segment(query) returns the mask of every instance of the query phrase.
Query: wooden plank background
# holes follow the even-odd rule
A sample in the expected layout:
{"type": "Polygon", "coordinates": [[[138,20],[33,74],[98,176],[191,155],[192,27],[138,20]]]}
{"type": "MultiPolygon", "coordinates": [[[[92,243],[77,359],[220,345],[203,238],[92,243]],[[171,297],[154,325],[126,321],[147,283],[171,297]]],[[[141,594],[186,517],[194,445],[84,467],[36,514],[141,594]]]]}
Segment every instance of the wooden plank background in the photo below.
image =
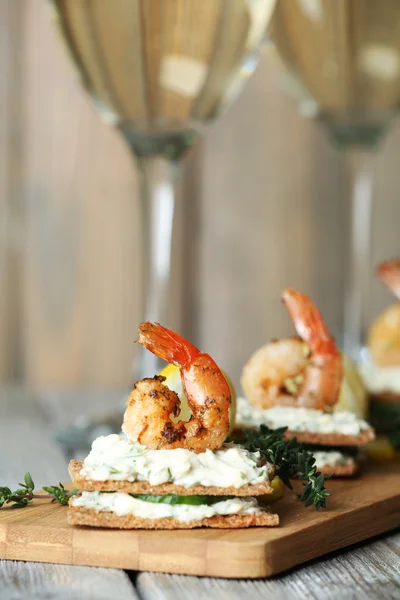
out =
{"type": "MultiPolygon", "coordinates": [[[[136,324],[140,318],[140,267],[138,192],[137,175],[128,151],[118,134],[99,120],[53,30],[47,4],[37,0],[0,0],[0,379],[21,378],[36,390],[90,387],[110,389],[130,384],[136,324]]],[[[299,117],[274,65],[265,54],[257,71],[230,112],[209,129],[188,160],[183,188],[189,203],[194,196],[199,200],[192,283],[187,282],[188,300],[186,311],[193,315],[191,331],[197,332],[197,341],[233,374],[235,381],[248,354],[267,339],[291,332],[291,326],[279,299],[280,290],[289,283],[313,295],[337,336],[343,323],[343,270],[347,262],[346,236],[349,205],[347,197],[348,180],[345,161],[331,149],[320,126],[299,117]]],[[[400,252],[397,225],[400,215],[398,154],[400,147],[400,127],[395,125],[389,133],[376,160],[375,210],[372,263],[400,252]]],[[[368,308],[371,316],[390,301],[390,296],[375,282],[368,308]]]]}

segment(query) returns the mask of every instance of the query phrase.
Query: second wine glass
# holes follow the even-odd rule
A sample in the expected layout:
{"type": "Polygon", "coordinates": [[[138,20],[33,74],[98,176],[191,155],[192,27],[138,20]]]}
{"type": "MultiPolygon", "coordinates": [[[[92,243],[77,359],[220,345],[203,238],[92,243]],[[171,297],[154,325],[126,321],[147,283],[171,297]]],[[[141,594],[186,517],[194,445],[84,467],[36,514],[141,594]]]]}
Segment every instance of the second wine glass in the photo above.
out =
{"type": "Polygon", "coordinates": [[[347,285],[344,310],[344,326],[343,347],[354,359],[359,360],[368,324],[366,305],[370,295],[369,284],[371,280],[370,247],[372,216],[372,172],[374,153],[398,109],[400,98],[400,2],[392,0],[278,0],[268,32],[273,44],[271,50],[279,55],[287,72],[290,89],[297,99],[302,114],[316,119],[324,125],[333,143],[345,152],[352,180],[350,243],[346,257],[347,285]]]}

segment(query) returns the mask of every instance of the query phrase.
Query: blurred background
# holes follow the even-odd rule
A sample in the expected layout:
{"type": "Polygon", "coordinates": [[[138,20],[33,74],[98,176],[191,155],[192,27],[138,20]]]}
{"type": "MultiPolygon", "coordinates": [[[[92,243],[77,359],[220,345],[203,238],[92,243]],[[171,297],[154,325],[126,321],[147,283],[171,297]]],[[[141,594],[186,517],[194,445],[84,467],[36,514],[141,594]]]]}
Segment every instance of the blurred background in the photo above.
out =
{"type": "MultiPolygon", "coordinates": [[[[141,264],[138,178],[128,149],[116,131],[100,121],[62,47],[49,17],[49,7],[40,0],[0,0],[0,381],[19,381],[39,394],[53,390],[125,390],[131,385],[137,323],[141,320],[141,264]]],[[[298,115],[295,103],[284,88],[278,66],[265,47],[258,68],[229,112],[208,128],[186,158],[181,190],[190,214],[190,233],[174,250],[181,258],[191,246],[184,308],[194,340],[229,372],[238,384],[241,368],[251,352],[270,339],[292,333],[292,326],[279,298],[283,286],[292,285],[311,295],[321,309],[334,334],[339,337],[343,326],[344,271],[348,260],[349,178],[344,158],[329,145],[324,128],[298,115]]],[[[391,128],[375,161],[375,193],[371,266],[399,252],[400,124],[391,128]]],[[[373,280],[367,311],[371,319],[393,299],[383,286],[373,280]]]]}

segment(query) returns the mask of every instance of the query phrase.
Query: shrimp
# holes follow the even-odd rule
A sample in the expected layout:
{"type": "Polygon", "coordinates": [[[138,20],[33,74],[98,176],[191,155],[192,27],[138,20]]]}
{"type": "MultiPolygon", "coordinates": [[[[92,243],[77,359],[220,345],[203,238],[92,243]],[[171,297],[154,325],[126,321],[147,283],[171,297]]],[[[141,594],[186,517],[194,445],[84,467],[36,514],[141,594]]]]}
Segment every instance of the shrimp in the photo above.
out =
{"type": "MultiPolygon", "coordinates": [[[[379,366],[400,366],[400,301],[389,306],[389,307],[380,314],[370,328],[368,336],[368,346],[374,363],[379,366]]],[[[400,300],[400,258],[395,258],[384,262],[379,265],[376,270],[378,277],[399,300],[400,300]]]]}
{"type": "Polygon", "coordinates": [[[343,371],[343,363],[341,354],[328,330],[320,312],[308,297],[293,289],[288,288],[283,291],[282,299],[287,308],[299,337],[276,340],[255,352],[243,369],[241,384],[246,395],[252,404],[260,408],[269,408],[276,405],[286,405],[330,411],[339,398],[343,371]]]}
{"type": "Polygon", "coordinates": [[[208,354],[201,353],[195,346],[177,334],[157,323],[145,322],[140,325],[138,342],[159,357],[179,367],[183,387],[192,415],[189,421],[174,423],[171,418],[171,414],[176,417],[180,411],[180,401],[177,394],[164,385],[165,378],[161,376],[141,380],[136,383],[128,400],[122,429],[132,442],[138,442],[151,449],[163,449],[184,448],[200,453],[208,449],[214,450],[221,447],[228,433],[229,427],[229,410],[231,403],[231,393],[227,382],[218,366],[208,354]]]}

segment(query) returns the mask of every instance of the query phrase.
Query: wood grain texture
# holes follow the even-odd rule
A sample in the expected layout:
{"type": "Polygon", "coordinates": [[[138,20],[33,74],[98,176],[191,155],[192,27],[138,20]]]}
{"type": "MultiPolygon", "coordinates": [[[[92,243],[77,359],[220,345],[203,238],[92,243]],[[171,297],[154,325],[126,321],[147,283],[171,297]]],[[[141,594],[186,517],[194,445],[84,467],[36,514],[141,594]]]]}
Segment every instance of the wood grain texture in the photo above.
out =
{"type": "Polygon", "coordinates": [[[130,380],[137,316],[141,299],[141,288],[138,279],[138,208],[135,172],[131,156],[116,131],[101,123],[93,107],[81,88],[74,71],[52,25],[47,4],[34,0],[25,4],[26,16],[26,62],[27,126],[25,132],[27,216],[26,261],[24,308],[24,325],[27,381],[36,388],[87,386],[109,388],[117,387],[130,380]]]}
{"type": "Polygon", "coordinates": [[[289,284],[311,295],[321,308],[333,333],[338,337],[342,326],[342,306],[339,300],[343,289],[343,265],[345,258],[341,232],[345,216],[343,190],[345,175],[339,157],[332,152],[325,140],[322,128],[297,116],[290,98],[282,93],[282,80],[265,55],[241,96],[225,117],[210,129],[203,143],[201,217],[202,224],[199,286],[197,290],[200,300],[201,344],[229,370],[237,384],[241,369],[253,350],[272,338],[292,334],[292,325],[280,300],[281,290],[289,284]]]}
{"type": "Polygon", "coordinates": [[[133,600],[138,598],[127,574],[110,569],[79,567],[75,566],[17,562],[13,561],[0,561],[0,595],[2,600],[33,600],[37,599],[56,600],[111,600],[115,598],[123,598],[127,600],[133,600]]]}
{"type": "MultiPolygon", "coordinates": [[[[205,135],[199,160],[200,218],[198,277],[196,281],[197,313],[201,343],[230,373],[237,385],[242,367],[252,352],[271,338],[292,335],[294,329],[280,300],[281,290],[289,284],[311,295],[317,303],[334,335],[340,342],[343,324],[344,290],[348,251],[348,230],[350,213],[349,190],[349,172],[345,154],[336,152],[330,145],[323,127],[297,114],[295,103],[286,89],[282,74],[266,52],[257,69],[239,98],[225,116],[214,124],[205,135]]],[[[400,124],[393,125],[375,158],[374,211],[371,254],[371,293],[365,301],[369,321],[393,299],[373,275],[373,266],[383,259],[400,253],[396,224],[400,218],[398,195],[400,176],[396,160],[400,139],[400,124]]]]}
{"type": "Polygon", "coordinates": [[[23,42],[21,22],[23,10],[22,0],[3,0],[0,4],[0,74],[1,78],[0,93],[0,291],[0,379],[12,379],[20,375],[21,347],[20,349],[19,313],[21,294],[21,261],[23,238],[22,225],[23,221],[21,192],[22,186],[21,176],[23,159],[21,142],[22,134],[22,87],[21,83],[23,42]]]}
{"type": "MultiPolygon", "coordinates": [[[[38,389],[82,387],[120,387],[130,385],[136,325],[140,317],[141,292],[137,177],[128,152],[115,131],[102,124],[81,86],[50,22],[48,5],[38,0],[1,0],[0,72],[3,84],[0,91],[0,279],[0,378],[20,373],[24,363],[27,383],[38,389]],[[9,52],[17,44],[19,27],[25,40],[17,54],[9,52]],[[26,211],[26,235],[21,236],[20,226],[26,211]],[[23,199],[21,212],[14,196],[23,199]],[[21,102],[24,118],[17,118],[21,102]]],[[[240,97],[229,112],[204,132],[203,142],[196,147],[184,191],[188,210],[195,195],[201,210],[192,217],[184,248],[194,257],[185,274],[187,331],[230,372],[237,384],[241,368],[251,352],[268,339],[292,332],[291,324],[278,299],[282,288],[289,283],[311,294],[318,303],[335,335],[339,336],[343,322],[343,294],[348,210],[346,160],[330,148],[322,127],[299,116],[276,68],[266,54],[240,97]]],[[[397,227],[400,218],[398,152],[400,145],[400,125],[391,128],[376,159],[375,203],[371,265],[400,252],[397,227]]],[[[370,320],[393,299],[383,286],[373,279],[371,294],[367,301],[370,320]]]]}
{"type": "Polygon", "coordinates": [[[400,585],[399,559],[400,555],[400,532],[387,539],[383,539],[359,546],[293,570],[286,574],[266,580],[242,580],[234,581],[226,579],[204,578],[153,573],[139,573],[136,583],[140,597],[144,600],[183,600],[194,598],[201,600],[227,600],[242,600],[247,597],[253,600],[264,600],[269,597],[278,600],[374,600],[378,598],[384,600],[394,600],[399,597],[400,585]]]}
{"type": "Polygon", "coordinates": [[[333,494],[329,501],[329,510],[323,511],[305,510],[294,494],[289,494],[273,507],[280,515],[280,526],[276,528],[258,528],[229,530],[147,531],[128,531],[73,527],[67,523],[67,508],[50,504],[47,500],[37,500],[32,506],[20,511],[4,508],[0,514],[0,558],[79,565],[102,566],[124,569],[145,570],[230,578],[254,578],[270,576],[317,557],[396,527],[400,527],[400,471],[397,464],[368,470],[361,478],[350,481],[329,481],[329,488],[333,494]]]}

